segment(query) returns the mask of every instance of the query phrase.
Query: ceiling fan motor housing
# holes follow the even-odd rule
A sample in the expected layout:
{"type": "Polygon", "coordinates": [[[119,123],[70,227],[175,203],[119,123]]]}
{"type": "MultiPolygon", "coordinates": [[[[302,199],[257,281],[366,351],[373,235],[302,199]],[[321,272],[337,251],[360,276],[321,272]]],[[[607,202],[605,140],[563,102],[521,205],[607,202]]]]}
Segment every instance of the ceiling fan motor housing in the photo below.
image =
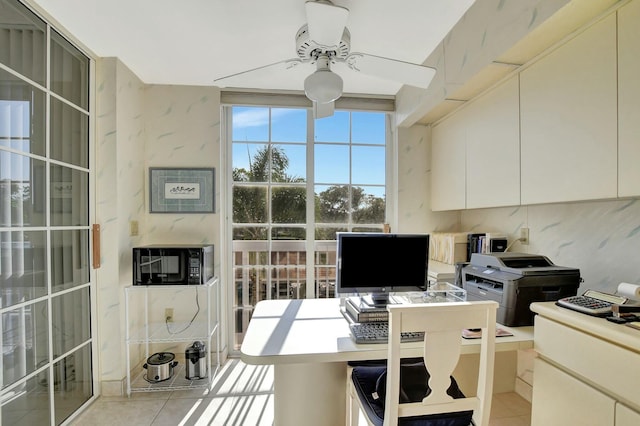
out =
{"type": "Polygon", "coordinates": [[[301,60],[306,62],[308,61],[315,62],[320,55],[326,55],[333,64],[338,60],[344,60],[348,56],[350,49],[350,34],[347,28],[345,27],[340,41],[337,46],[327,46],[319,44],[309,38],[308,26],[304,24],[298,31],[295,38],[296,42],[296,51],[298,56],[301,60]]]}

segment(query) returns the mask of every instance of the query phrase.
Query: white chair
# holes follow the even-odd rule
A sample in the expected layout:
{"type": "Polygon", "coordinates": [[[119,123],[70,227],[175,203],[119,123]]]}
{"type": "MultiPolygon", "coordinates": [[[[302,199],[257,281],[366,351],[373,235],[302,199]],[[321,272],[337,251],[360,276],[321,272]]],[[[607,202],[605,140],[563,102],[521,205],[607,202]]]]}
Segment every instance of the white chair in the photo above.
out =
{"type": "Polygon", "coordinates": [[[357,425],[360,408],[371,425],[394,426],[398,424],[435,425],[447,425],[470,424],[471,416],[476,426],[488,426],[492,399],[495,350],[495,330],[497,303],[492,301],[440,303],[405,305],[389,305],[389,335],[388,354],[386,367],[357,366],[352,369],[348,390],[350,425],[357,425]],[[463,396],[451,375],[458,362],[462,343],[461,330],[475,328],[482,329],[479,370],[476,394],[469,397],[463,396]],[[403,384],[401,389],[401,351],[400,334],[404,331],[425,331],[423,350],[424,365],[402,365],[403,384]],[[384,399],[380,393],[385,393],[384,399]]]}

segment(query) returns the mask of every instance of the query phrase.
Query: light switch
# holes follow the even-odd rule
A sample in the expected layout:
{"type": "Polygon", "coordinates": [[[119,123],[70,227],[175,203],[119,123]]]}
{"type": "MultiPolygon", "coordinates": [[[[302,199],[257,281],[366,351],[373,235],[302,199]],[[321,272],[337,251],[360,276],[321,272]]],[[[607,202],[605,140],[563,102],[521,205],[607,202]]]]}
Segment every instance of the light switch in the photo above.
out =
{"type": "Polygon", "coordinates": [[[138,225],[138,221],[134,220],[130,221],[130,236],[138,236],[139,232],[138,225]]]}

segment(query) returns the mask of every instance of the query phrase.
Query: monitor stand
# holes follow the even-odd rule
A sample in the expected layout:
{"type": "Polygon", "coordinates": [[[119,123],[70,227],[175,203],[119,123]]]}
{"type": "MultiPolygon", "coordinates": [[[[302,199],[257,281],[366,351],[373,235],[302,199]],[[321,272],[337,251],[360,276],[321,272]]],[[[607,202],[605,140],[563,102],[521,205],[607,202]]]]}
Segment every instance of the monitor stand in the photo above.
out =
{"type": "Polygon", "coordinates": [[[392,297],[387,293],[373,293],[370,295],[360,296],[361,303],[362,303],[370,307],[376,307],[385,308],[389,304],[396,304],[392,297]]]}

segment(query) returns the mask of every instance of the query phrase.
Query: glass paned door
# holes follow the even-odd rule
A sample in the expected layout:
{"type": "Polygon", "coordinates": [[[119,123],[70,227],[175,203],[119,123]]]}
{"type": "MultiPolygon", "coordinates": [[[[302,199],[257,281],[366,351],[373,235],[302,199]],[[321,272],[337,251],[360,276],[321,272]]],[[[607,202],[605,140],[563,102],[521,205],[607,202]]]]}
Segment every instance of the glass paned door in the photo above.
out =
{"type": "Polygon", "coordinates": [[[94,337],[91,332],[91,301],[92,293],[90,260],[90,147],[89,74],[91,63],[89,58],[18,0],[0,0],[0,166],[0,319],[2,323],[0,367],[0,424],[60,425],[94,396],[93,367],[94,337]]]}

